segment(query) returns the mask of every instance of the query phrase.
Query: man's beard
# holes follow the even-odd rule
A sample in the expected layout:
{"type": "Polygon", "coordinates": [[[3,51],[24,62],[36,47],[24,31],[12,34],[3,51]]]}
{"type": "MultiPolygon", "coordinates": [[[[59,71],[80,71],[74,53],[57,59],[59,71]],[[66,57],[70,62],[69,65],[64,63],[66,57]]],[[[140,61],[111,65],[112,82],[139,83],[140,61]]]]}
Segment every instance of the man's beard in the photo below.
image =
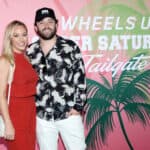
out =
{"type": "Polygon", "coordinates": [[[53,31],[50,31],[52,32],[48,35],[47,35],[44,33],[38,30],[37,33],[40,37],[41,38],[44,40],[49,40],[53,38],[56,34],[57,31],[55,27],[53,31]]]}

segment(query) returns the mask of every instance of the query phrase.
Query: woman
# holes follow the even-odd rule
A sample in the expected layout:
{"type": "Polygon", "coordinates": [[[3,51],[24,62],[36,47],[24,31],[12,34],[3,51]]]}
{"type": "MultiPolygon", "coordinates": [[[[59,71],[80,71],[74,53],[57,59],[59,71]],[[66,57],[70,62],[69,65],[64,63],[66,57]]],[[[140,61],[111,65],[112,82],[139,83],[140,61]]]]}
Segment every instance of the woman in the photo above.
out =
{"type": "Polygon", "coordinates": [[[1,71],[0,78],[0,106],[1,114],[4,120],[5,124],[5,134],[4,139],[5,137],[7,145],[9,150],[35,150],[35,122],[36,116],[34,96],[36,89],[37,76],[34,70],[31,65],[28,61],[24,54],[26,48],[28,43],[28,35],[27,28],[25,24],[19,21],[13,21],[7,25],[4,37],[2,56],[0,58],[0,73],[1,71]],[[7,104],[7,90],[8,86],[7,84],[9,73],[10,65],[15,65],[14,75],[13,77],[13,81],[11,85],[11,93],[9,107],[7,104]]]}

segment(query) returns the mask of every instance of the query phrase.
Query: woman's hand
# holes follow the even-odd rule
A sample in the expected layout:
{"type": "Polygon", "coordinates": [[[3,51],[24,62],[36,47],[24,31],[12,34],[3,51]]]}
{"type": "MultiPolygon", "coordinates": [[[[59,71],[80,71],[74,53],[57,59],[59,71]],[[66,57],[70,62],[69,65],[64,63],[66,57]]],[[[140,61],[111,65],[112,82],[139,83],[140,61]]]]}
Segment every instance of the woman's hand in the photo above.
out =
{"type": "Polygon", "coordinates": [[[6,122],[5,129],[5,133],[4,138],[7,140],[14,140],[15,138],[15,130],[11,122],[7,123],[6,122]]]}

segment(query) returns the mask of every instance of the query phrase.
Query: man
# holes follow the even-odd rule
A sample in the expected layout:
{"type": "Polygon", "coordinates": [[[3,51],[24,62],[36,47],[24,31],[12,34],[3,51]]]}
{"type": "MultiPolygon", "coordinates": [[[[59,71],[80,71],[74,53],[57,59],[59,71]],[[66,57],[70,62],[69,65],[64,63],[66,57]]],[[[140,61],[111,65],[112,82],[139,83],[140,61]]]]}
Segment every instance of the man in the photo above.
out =
{"type": "Polygon", "coordinates": [[[65,146],[66,150],[84,150],[86,146],[85,143],[84,130],[81,116],[81,112],[85,103],[86,97],[85,90],[86,92],[85,73],[84,64],[82,58],[79,47],[72,41],[65,39],[60,36],[56,35],[58,25],[58,21],[53,10],[49,8],[41,8],[36,11],[35,22],[35,31],[39,37],[38,41],[30,45],[27,51],[27,55],[30,59],[31,63],[36,70],[39,76],[39,80],[37,86],[36,104],[37,108],[37,137],[40,149],[41,150],[57,150],[58,135],[60,134],[65,146]]]}

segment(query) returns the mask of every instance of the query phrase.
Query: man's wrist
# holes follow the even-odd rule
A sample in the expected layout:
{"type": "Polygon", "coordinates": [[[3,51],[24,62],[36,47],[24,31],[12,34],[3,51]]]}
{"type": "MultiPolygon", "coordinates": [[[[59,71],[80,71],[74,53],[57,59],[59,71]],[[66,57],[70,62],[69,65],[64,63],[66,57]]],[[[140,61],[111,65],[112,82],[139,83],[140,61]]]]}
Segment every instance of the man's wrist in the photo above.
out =
{"type": "Polygon", "coordinates": [[[84,107],[77,104],[76,103],[73,107],[73,109],[74,109],[78,112],[82,112],[83,108],[84,107]]]}

